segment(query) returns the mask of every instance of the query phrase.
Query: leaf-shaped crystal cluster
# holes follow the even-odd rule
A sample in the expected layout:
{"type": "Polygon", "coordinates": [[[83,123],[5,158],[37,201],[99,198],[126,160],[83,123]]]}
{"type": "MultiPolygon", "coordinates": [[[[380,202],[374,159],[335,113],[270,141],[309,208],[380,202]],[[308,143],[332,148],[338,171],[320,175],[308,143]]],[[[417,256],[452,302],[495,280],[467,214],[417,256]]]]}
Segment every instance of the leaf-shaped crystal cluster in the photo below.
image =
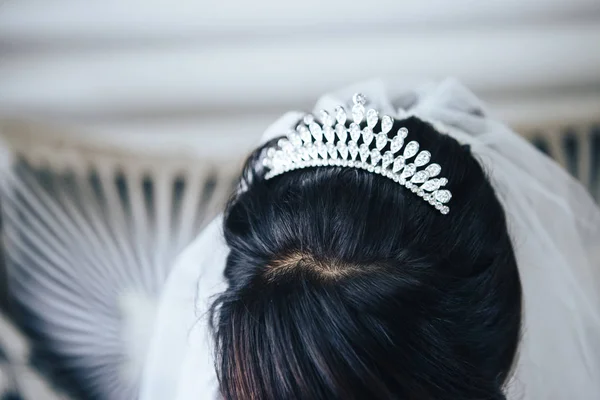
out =
{"type": "Polygon", "coordinates": [[[381,116],[375,108],[366,109],[366,97],[360,93],[353,95],[353,103],[349,116],[344,106],[337,106],[332,114],[325,110],[320,111],[319,120],[311,114],[307,114],[293,131],[289,132],[286,138],[280,139],[277,145],[268,149],[262,163],[268,170],[264,179],[269,179],[287,172],[294,170],[312,167],[346,167],[363,169],[386,177],[404,186],[429,203],[443,214],[447,214],[449,210],[448,203],[452,197],[451,192],[442,188],[448,183],[447,179],[439,176],[442,172],[440,164],[431,163],[431,153],[420,148],[418,141],[412,140],[405,143],[409,133],[405,127],[400,127],[390,138],[394,125],[394,119],[387,115],[381,116]]]}

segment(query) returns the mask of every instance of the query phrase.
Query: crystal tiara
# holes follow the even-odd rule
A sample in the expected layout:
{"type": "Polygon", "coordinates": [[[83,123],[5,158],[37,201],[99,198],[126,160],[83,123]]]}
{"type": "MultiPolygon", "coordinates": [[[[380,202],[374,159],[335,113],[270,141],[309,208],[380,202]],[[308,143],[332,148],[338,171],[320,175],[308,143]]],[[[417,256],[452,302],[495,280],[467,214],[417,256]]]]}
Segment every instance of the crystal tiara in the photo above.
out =
{"type": "Polygon", "coordinates": [[[335,107],[335,118],[324,110],[320,111],[320,124],[312,114],[306,115],[296,128],[287,134],[287,138],[280,139],[275,146],[267,149],[262,163],[269,171],[264,175],[267,180],[290,171],[309,167],[338,166],[362,169],[384,176],[402,185],[432,205],[443,214],[450,212],[447,204],[452,196],[450,191],[442,189],[448,182],[447,178],[439,177],[442,168],[436,163],[430,163],[431,155],[427,150],[421,150],[417,140],[404,143],[408,133],[408,129],[402,126],[390,140],[388,135],[394,124],[394,119],[386,114],[380,118],[378,111],[371,109],[365,111],[366,97],[358,93],[353,96],[353,106],[351,112],[352,122],[346,128],[347,114],[343,106],[335,107]],[[366,120],[366,125],[362,130],[360,124],[366,120]],[[379,133],[375,130],[379,122],[379,133]]]}

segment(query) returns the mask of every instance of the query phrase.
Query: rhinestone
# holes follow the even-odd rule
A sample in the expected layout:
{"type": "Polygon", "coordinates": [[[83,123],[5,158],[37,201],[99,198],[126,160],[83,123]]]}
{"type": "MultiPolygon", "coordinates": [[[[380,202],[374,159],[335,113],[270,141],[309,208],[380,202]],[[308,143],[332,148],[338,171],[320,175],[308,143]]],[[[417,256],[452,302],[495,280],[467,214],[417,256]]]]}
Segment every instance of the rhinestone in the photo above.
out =
{"type": "Polygon", "coordinates": [[[337,106],[335,109],[336,117],[337,122],[342,125],[344,125],[347,119],[347,117],[345,109],[341,106],[337,106]]]}
{"type": "Polygon", "coordinates": [[[329,126],[329,127],[333,126],[334,122],[334,120],[332,116],[325,110],[321,110],[320,113],[321,120],[324,125],[325,126],[329,126]]]}
{"type": "Polygon", "coordinates": [[[374,168],[372,165],[367,167],[367,171],[372,172],[373,172],[374,168]]]}
{"type": "Polygon", "coordinates": [[[317,147],[318,154],[324,159],[327,158],[327,153],[328,151],[326,145],[322,142],[318,142],[317,147]]]}
{"type": "Polygon", "coordinates": [[[292,150],[292,146],[290,142],[286,139],[280,139],[277,144],[282,150],[286,152],[290,152],[292,150]]]}
{"type": "Polygon", "coordinates": [[[318,150],[316,146],[314,145],[310,145],[309,150],[310,158],[314,160],[318,158],[318,150]]]}
{"type": "Polygon", "coordinates": [[[308,114],[304,116],[303,120],[306,125],[310,125],[310,123],[314,122],[314,116],[312,114],[308,114]]]}
{"type": "Polygon", "coordinates": [[[365,127],[362,132],[363,142],[367,145],[371,145],[369,144],[373,141],[373,137],[374,137],[372,129],[368,127],[365,127]]]}
{"type": "Polygon", "coordinates": [[[371,156],[371,163],[372,165],[376,165],[381,159],[382,158],[381,154],[377,149],[373,149],[370,154],[371,156]]]}
{"type": "Polygon", "coordinates": [[[427,151],[421,151],[417,156],[414,161],[415,165],[419,167],[426,165],[430,160],[431,158],[431,154],[427,151]]]}
{"type": "Polygon", "coordinates": [[[330,142],[326,144],[328,153],[329,153],[330,158],[336,159],[337,157],[337,150],[335,146],[332,142],[330,142]]]}
{"type": "Polygon", "coordinates": [[[336,126],[336,133],[339,139],[339,141],[344,142],[346,141],[347,137],[347,130],[345,126],[343,124],[339,123],[336,126]]]}
{"type": "Polygon", "coordinates": [[[360,127],[357,123],[351,123],[349,128],[350,134],[351,139],[356,142],[359,140],[361,134],[360,127]]]}
{"type": "Polygon", "coordinates": [[[333,128],[331,126],[325,125],[323,128],[323,133],[328,143],[329,142],[334,142],[335,140],[335,132],[333,128]]]}
{"type": "Polygon", "coordinates": [[[293,132],[288,135],[289,142],[290,141],[295,148],[300,147],[302,144],[302,140],[300,137],[300,135],[294,132],[293,132]]]}
{"type": "Polygon", "coordinates": [[[323,137],[322,128],[316,122],[312,122],[309,126],[310,131],[316,142],[321,142],[323,137]]]}
{"type": "Polygon", "coordinates": [[[418,191],[418,187],[414,186],[413,186],[410,188],[413,193],[416,193],[418,191]]]}
{"type": "Polygon", "coordinates": [[[436,203],[435,206],[436,209],[441,210],[442,206],[443,208],[442,204],[438,203],[436,203]]]}
{"type": "Polygon", "coordinates": [[[348,155],[348,149],[345,143],[341,142],[338,142],[337,147],[339,153],[342,159],[347,159],[348,155]]]}
{"type": "Polygon", "coordinates": [[[411,141],[405,146],[403,156],[404,154],[405,159],[407,159],[413,157],[418,152],[419,148],[419,144],[415,141],[411,141]]]}
{"type": "Polygon", "coordinates": [[[276,150],[273,148],[269,148],[267,151],[267,157],[272,158],[274,157],[276,150]]]}
{"type": "Polygon", "coordinates": [[[355,93],[352,98],[352,99],[355,104],[359,104],[363,105],[366,104],[366,99],[364,95],[360,93],[355,93]]]}
{"type": "Polygon", "coordinates": [[[389,165],[394,161],[393,153],[390,151],[386,151],[383,156],[382,163],[383,168],[385,168],[389,165]]]}
{"type": "Polygon", "coordinates": [[[349,161],[348,164],[349,167],[354,167],[354,161],[349,161]]]}
{"type": "Polygon", "coordinates": [[[418,171],[412,176],[411,181],[411,182],[419,184],[426,182],[429,177],[429,174],[425,171],[418,171]]]}
{"type": "Polygon", "coordinates": [[[387,135],[383,133],[380,133],[376,135],[376,146],[378,150],[380,150],[384,148],[386,146],[387,142],[387,135]]]}
{"type": "Polygon", "coordinates": [[[423,197],[425,194],[423,190],[422,189],[418,189],[417,191],[417,195],[421,197],[423,197]]]}
{"type": "Polygon", "coordinates": [[[300,147],[302,148],[298,149],[298,152],[302,160],[308,160],[309,158],[309,156],[308,151],[306,147],[300,147]]]}
{"type": "Polygon", "coordinates": [[[365,162],[368,157],[370,152],[368,147],[365,143],[361,144],[359,148],[359,152],[360,158],[362,162],[365,162]]]}
{"type": "Polygon", "coordinates": [[[403,170],[401,176],[405,179],[410,177],[414,175],[416,171],[416,167],[413,163],[406,165],[403,170]]]}
{"type": "Polygon", "coordinates": [[[304,147],[303,146],[300,150],[299,148],[299,154],[302,160],[305,161],[309,159],[309,156],[308,149],[304,147]]]}
{"type": "MultiPolygon", "coordinates": [[[[293,166],[287,164],[282,160],[275,160],[274,168],[278,170],[285,170],[287,166],[288,167],[290,168],[293,166]]],[[[315,161],[309,159],[310,163],[314,165],[315,161]]],[[[308,153],[307,153],[307,154],[311,155],[308,153]]]]}
{"type": "Polygon", "coordinates": [[[431,177],[433,177],[437,176],[441,172],[441,168],[439,164],[435,163],[428,165],[425,170],[429,173],[431,177]]]}
{"type": "Polygon", "coordinates": [[[300,125],[298,128],[299,134],[302,140],[305,144],[311,143],[312,139],[311,134],[307,127],[304,125],[300,125]]]}
{"type": "Polygon", "coordinates": [[[424,183],[421,187],[423,189],[431,192],[436,190],[439,189],[440,186],[439,179],[431,179],[424,183]]]}
{"type": "Polygon", "coordinates": [[[440,178],[440,186],[445,186],[448,182],[449,181],[445,178],[440,178]]]}
{"type": "Polygon", "coordinates": [[[366,116],[367,126],[370,128],[372,128],[377,124],[378,120],[378,113],[377,111],[373,109],[369,109],[367,112],[366,116]]]}
{"type": "Polygon", "coordinates": [[[363,105],[361,104],[355,104],[352,108],[352,117],[354,122],[358,124],[360,124],[362,121],[364,117],[365,109],[363,105]]]}
{"type": "Polygon", "coordinates": [[[374,172],[378,174],[381,172],[381,167],[378,166],[374,168],[374,172]]]}
{"type": "Polygon", "coordinates": [[[397,134],[403,138],[406,138],[408,134],[408,129],[404,127],[403,127],[399,129],[397,134]]]}
{"type": "Polygon", "coordinates": [[[348,163],[348,162],[347,160],[343,160],[341,164],[342,166],[347,167],[348,163]]]}
{"type": "Polygon", "coordinates": [[[387,134],[392,128],[393,124],[393,120],[390,116],[384,115],[381,120],[381,127],[382,133],[383,133],[387,134]]]}
{"type": "Polygon", "coordinates": [[[349,141],[348,146],[348,150],[352,159],[352,160],[356,159],[359,150],[358,149],[357,143],[353,141],[349,141]]]}
{"type": "Polygon", "coordinates": [[[441,203],[447,203],[451,198],[452,197],[450,192],[447,190],[439,190],[435,192],[434,191],[434,196],[437,201],[441,203]]]}
{"type": "Polygon", "coordinates": [[[393,172],[396,173],[403,169],[405,164],[405,160],[403,156],[398,156],[395,160],[393,166],[393,172]]]}
{"type": "Polygon", "coordinates": [[[405,185],[407,188],[411,189],[413,186],[411,182],[406,182],[405,185]]]}
{"type": "Polygon", "coordinates": [[[404,138],[401,136],[397,135],[392,139],[391,146],[391,151],[395,153],[399,151],[402,147],[404,143],[404,138]]]}
{"type": "Polygon", "coordinates": [[[445,206],[443,206],[440,210],[441,213],[445,215],[449,213],[449,207],[445,206]]]}
{"type": "Polygon", "coordinates": [[[300,161],[301,159],[298,149],[295,149],[294,151],[290,153],[290,158],[293,163],[296,163],[300,161]]]}

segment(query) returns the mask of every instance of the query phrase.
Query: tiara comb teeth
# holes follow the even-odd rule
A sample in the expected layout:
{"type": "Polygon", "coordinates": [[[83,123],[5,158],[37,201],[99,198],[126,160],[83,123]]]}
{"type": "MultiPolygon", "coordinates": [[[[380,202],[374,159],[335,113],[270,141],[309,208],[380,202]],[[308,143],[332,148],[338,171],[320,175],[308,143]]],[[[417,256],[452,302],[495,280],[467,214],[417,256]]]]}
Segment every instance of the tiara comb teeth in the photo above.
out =
{"type": "Polygon", "coordinates": [[[447,204],[452,196],[450,191],[443,188],[449,181],[441,175],[441,165],[431,162],[431,154],[426,150],[421,149],[420,144],[414,140],[404,143],[408,135],[408,128],[400,127],[392,138],[389,134],[394,126],[394,119],[387,115],[380,116],[378,110],[365,108],[366,100],[364,95],[358,93],[353,96],[353,105],[349,116],[343,106],[336,107],[333,114],[323,109],[319,114],[320,123],[312,114],[307,114],[294,130],[288,133],[286,138],[280,139],[275,147],[268,148],[262,164],[269,170],[265,176],[267,180],[290,171],[310,167],[337,166],[361,169],[387,177],[410,190],[444,214],[450,212],[447,204]]]}

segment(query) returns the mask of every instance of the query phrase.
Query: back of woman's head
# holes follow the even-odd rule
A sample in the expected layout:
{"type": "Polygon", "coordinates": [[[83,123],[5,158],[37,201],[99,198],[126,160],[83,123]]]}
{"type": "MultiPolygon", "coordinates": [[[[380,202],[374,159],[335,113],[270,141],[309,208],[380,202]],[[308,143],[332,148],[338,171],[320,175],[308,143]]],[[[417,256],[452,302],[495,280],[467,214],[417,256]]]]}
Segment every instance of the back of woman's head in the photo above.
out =
{"type": "Polygon", "coordinates": [[[225,272],[229,287],[214,304],[213,318],[216,342],[216,364],[222,396],[227,399],[279,400],[284,399],[503,399],[502,389],[509,374],[518,343],[521,313],[521,290],[516,263],[502,208],[484,172],[468,149],[417,118],[395,122],[394,131],[403,126],[409,129],[408,141],[415,138],[432,153],[432,160],[442,165],[453,195],[450,214],[444,215],[410,191],[387,178],[358,169],[341,167],[323,167],[295,170],[265,181],[258,161],[264,149],[257,150],[248,160],[242,177],[245,190],[233,197],[225,212],[224,233],[230,251],[225,272]]]}

